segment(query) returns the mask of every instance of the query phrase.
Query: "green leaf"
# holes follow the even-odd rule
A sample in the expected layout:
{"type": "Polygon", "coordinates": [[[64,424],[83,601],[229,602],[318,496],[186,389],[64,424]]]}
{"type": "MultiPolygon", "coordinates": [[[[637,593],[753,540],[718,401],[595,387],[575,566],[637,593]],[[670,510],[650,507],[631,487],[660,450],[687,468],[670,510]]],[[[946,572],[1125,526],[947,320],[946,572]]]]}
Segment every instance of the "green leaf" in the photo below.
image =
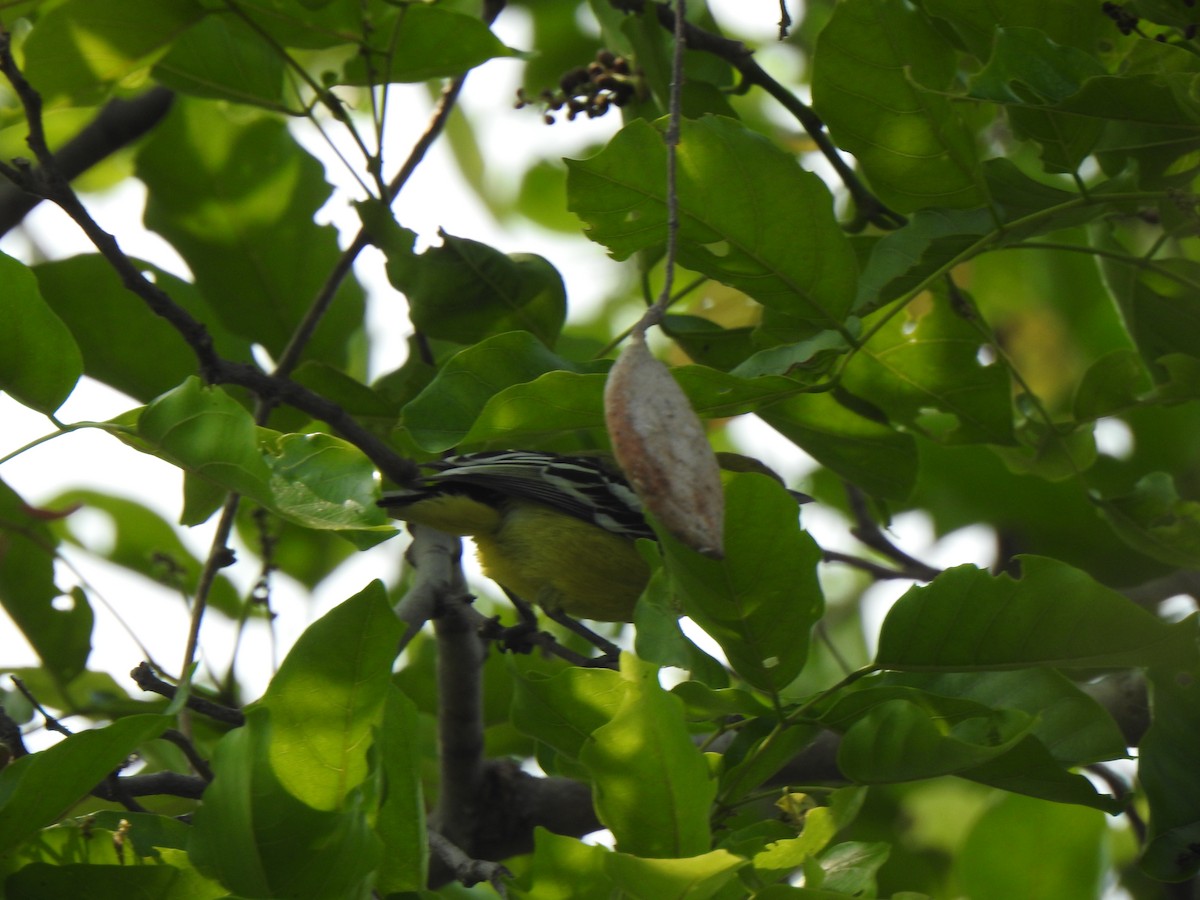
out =
{"type": "Polygon", "coordinates": [[[270,471],[258,449],[256,426],[249,412],[219,388],[202,386],[200,379],[192,377],[175,389],[155,400],[142,411],[137,422],[138,433],[161,458],[239,493],[251,497],[266,506],[271,506],[270,471]]]}
{"type": "Polygon", "coordinates": [[[1152,472],[1139,480],[1132,492],[1109,498],[1094,497],[1094,502],[1119,536],[1131,546],[1153,558],[1175,566],[1191,569],[1200,567],[1200,503],[1178,497],[1173,477],[1166,472],[1152,472]]]}
{"type": "Polygon", "coordinates": [[[504,390],[514,386],[525,386],[545,373],[586,372],[594,367],[574,363],[554,354],[531,333],[519,331],[493,336],[456,354],[441,369],[432,382],[404,407],[402,421],[419,445],[433,453],[458,445],[469,432],[487,431],[489,418],[487,408],[494,400],[506,411],[505,420],[510,423],[516,416],[513,399],[504,390]]]}
{"type": "Polygon", "coordinates": [[[1052,669],[1036,668],[1009,671],[929,674],[906,673],[887,676],[887,682],[917,687],[929,693],[975,701],[996,709],[1017,709],[1035,718],[1031,734],[1041,742],[1055,760],[1064,765],[1084,765],[1122,757],[1126,754],[1125,739],[1113,719],[1103,707],[1062,674],[1052,669]]]}
{"type": "Polygon", "coordinates": [[[1149,833],[1140,866],[1153,878],[1175,882],[1193,877],[1200,869],[1200,780],[1197,776],[1193,751],[1200,737],[1200,666],[1193,661],[1184,671],[1177,667],[1155,666],[1149,670],[1152,708],[1151,724],[1139,745],[1139,778],[1150,808],[1149,833]]]}
{"type": "MultiPolygon", "coordinates": [[[[176,385],[197,371],[197,357],[176,329],[151,310],[142,300],[127,290],[106,260],[95,253],[40,264],[34,269],[43,297],[74,333],[82,353],[84,373],[145,403],[176,385]]],[[[250,341],[231,334],[216,322],[216,316],[193,285],[139,260],[133,262],[177,303],[206,325],[218,351],[229,360],[251,361],[250,341]]]]}
{"type": "MultiPolygon", "coordinates": [[[[678,154],[678,189],[680,224],[678,258],[682,266],[745,292],[760,303],[792,317],[812,333],[827,329],[842,330],[854,292],[856,266],[853,251],[833,216],[831,196],[821,179],[800,169],[795,160],[737,122],[719,116],[683,121],[678,154]]],[[[621,130],[601,153],[587,160],[568,160],[568,205],[587,223],[589,237],[607,246],[616,260],[664,243],[666,235],[665,150],[661,133],[643,120],[636,120],[621,130]]]]}
{"type": "Polygon", "coordinates": [[[752,862],[756,872],[767,878],[781,878],[800,868],[806,860],[812,859],[825,848],[838,832],[839,827],[832,809],[828,807],[817,807],[804,813],[803,829],[797,837],[772,842],[766,848],[753,856],[752,862]]]}
{"type": "Polygon", "coordinates": [[[332,530],[352,541],[362,550],[396,533],[395,528],[388,523],[386,513],[376,505],[378,487],[373,464],[360,450],[343,440],[326,434],[283,434],[268,443],[268,452],[263,456],[269,468],[273,507],[278,513],[307,528],[332,530]]]}
{"type": "Polygon", "coordinates": [[[471,344],[502,333],[520,330],[534,335],[547,346],[553,346],[561,330],[566,314],[565,286],[557,270],[543,257],[530,254],[506,255],[483,243],[439,232],[443,244],[419,254],[412,252],[416,234],[400,228],[399,234],[384,244],[389,281],[408,298],[410,317],[415,328],[428,337],[471,344]]]}
{"type": "Polygon", "coordinates": [[[1093,8],[1080,0],[1011,0],[999,6],[988,0],[922,0],[921,7],[929,14],[951,25],[972,53],[981,60],[988,60],[998,28],[1026,27],[1038,29],[1059,44],[1074,46],[1090,52],[1098,49],[1099,40],[1110,38],[1113,24],[1103,16],[1087,15],[1093,8]]]}
{"type": "Polygon", "coordinates": [[[993,450],[1009,470],[1016,473],[1029,474],[1052,481],[1076,478],[1095,463],[1098,453],[1091,423],[1064,422],[1047,425],[1043,420],[1031,418],[1025,420],[1016,431],[1016,446],[992,446],[993,450]]]}
{"type": "Polygon", "coordinates": [[[404,627],[391,610],[381,583],[374,582],[363,591],[339,605],[306,629],[289,653],[260,702],[270,712],[272,728],[266,755],[281,789],[316,810],[344,810],[350,792],[366,778],[368,737],[381,718],[390,683],[390,671],[404,627]]]}
{"type": "Polygon", "coordinates": [[[954,862],[954,870],[963,893],[975,900],[1009,900],[1016,897],[1061,900],[1088,900],[1102,895],[1106,860],[1106,828],[1104,816],[1095,811],[1010,795],[998,798],[972,826],[961,852],[954,862]],[[1014,859],[1021,859],[1021,865],[1013,865],[1014,859]]]}
{"type": "MultiPolygon", "coordinates": [[[[361,896],[381,854],[381,844],[371,831],[356,791],[339,812],[316,810],[292,796],[276,778],[270,758],[272,744],[269,710],[261,707],[248,712],[246,725],[228,733],[217,746],[211,762],[216,776],[205,791],[203,802],[194,813],[189,849],[192,861],[203,874],[219,880],[231,893],[246,897],[287,897],[303,900],[361,896]]],[[[312,698],[319,698],[319,683],[312,698]]]]}
{"type": "Polygon", "coordinates": [[[836,356],[840,356],[850,349],[844,336],[834,331],[823,331],[809,339],[768,348],[748,356],[733,368],[733,374],[743,378],[774,375],[782,375],[814,370],[819,371],[823,368],[822,363],[836,356]]]}
{"type": "Polygon", "coordinates": [[[92,610],[82,591],[65,593],[56,586],[54,569],[58,542],[44,521],[7,485],[0,481],[0,603],[47,667],[58,678],[67,683],[84,670],[90,653],[93,618],[92,610]]]}
{"type": "Polygon", "coordinates": [[[1129,799],[1100,793],[1095,785],[1083,774],[1066,769],[1052,757],[1043,744],[1031,735],[1022,740],[1007,753],[957,774],[963,777],[1006,791],[1060,803],[1067,803],[1090,807],[1114,815],[1126,810],[1129,799]]]}
{"type": "Polygon", "coordinates": [[[247,23],[233,14],[220,12],[209,15],[183,33],[174,41],[170,51],[155,67],[153,73],[157,81],[174,90],[194,96],[257,105],[280,111],[287,111],[284,95],[285,58],[247,23]]]}
{"type": "Polygon", "coordinates": [[[69,396],[84,369],[80,349],[68,328],[39,294],[37,282],[28,267],[0,252],[0,282],[6,287],[0,294],[0,316],[6,324],[0,331],[0,389],[22,404],[47,414],[53,413],[69,396]]]}
{"type": "MultiPolygon", "coordinates": [[[[47,897],[86,897],[90,900],[129,900],[143,897],[158,900],[219,900],[229,893],[219,885],[202,877],[188,865],[185,855],[168,851],[163,856],[170,858],[171,864],[152,862],[142,865],[49,864],[35,863],[23,867],[5,881],[6,900],[40,900],[47,897]]],[[[98,831],[94,835],[93,841],[115,840],[117,836],[98,831]]]]}
{"type": "Polygon", "coordinates": [[[949,98],[941,93],[954,78],[956,63],[952,49],[922,14],[889,0],[850,0],[838,4],[820,37],[813,63],[813,103],[839,147],[855,155],[880,199],[903,213],[931,206],[962,208],[981,205],[987,200],[972,135],[959,120],[949,98]]]}
{"type": "Polygon", "coordinates": [[[1101,260],[1102,271],[1131,336],[1157,382],[1165,381],[1165,370],[1155,364],[1160,358],[1175,353],[1198,357],[1197,343],[1200,339],[1200,300],[1196,293],[1200,280],[1200,264],[1184,259],[1157,260],[1153,268],[1146,267],[1138,256],[1131,254],[1112,238],[1102,234],[1098,243],[1101,248],[1111,252],[1101,260]]]}
{"type": "Polygon", "coordinates": [[[1128,349],[1117,349],[1096,360],[1087,370],[1076,391],[1073,403],[1073,415],[1077,421],[1094,420],[1120,412],[1136,405],[1140,397],[1150,389],[1150,381],[1146,369],[1137,353],[1128,349]]]}
{"type": "Polygon", "coordinates": [[[999,670],[1045,665],[1068,669],[1148,665],[1194,653],[1195,620],[1167,624],[1114,591],[1092,580],[1087,574],[1053,559],[1022,555],[1019,581],[1005,574],[994,576],[969,564],[949,569],[925,586],[913,587],[894,605],[883,623],[876,660],[877,667],[914,671],[956,671],[999,670]]]}
{"type": "Polygon", "coordinates": [[[567,668],[548,676],[515,657],[509,657],[515,676],[512,709],[512,723],[517,729],[572,759],[577,758],[591,734],[614,718],[631,689],[629,681],[609,670],[599,669],[567,668]]]}
{"type": "Polygon", "coordinates": [[[659,534],[667,568],[686,613],[720,644],[735,671],[751,685],[768,692],[778,692],[797,676],[807,660],[810,631],[825,607],[815,571],[822,554],[813,539],[799,528],[797,503],[779,484],[766,476],[749,473],[733,476],[726,490],[725,529],[725,559],[715,560],[701,556],[665,534],[659,534]]]}
{"type": "Polygon", "coordinates": [[[747,864],[746,859],[719,848],[705,854],[681,859],[648,859],[625,853],[612,853],[604,858],[606,873],[625,895],[640,900],[708,900],[732,882],[738,870],[747,864]]]}
{"type": "Polygon", "coordinates": [[[852,725],[844,736],[838,751],[838,767],[851,779],[865,784],[908,781],[955,773],[979,765],[1008,751],[1030,731],[1034,720],[1029,716],[1014,710],[994,711],[981,708],[976,715],[950,719],[939,713],[903,699],[894,699],[878,704],[852,725]]]}
{"type": "Polygon", "coordinates": [[[422,4],[403,6],[394,20],[381,30],[379,44],[372,43],[370,52],[351,59],[338,83],[353,85],[369,85],[399,82],[417,82],[460,75],[490,59],[517,56],[517,52],[505,46],[478,17],[422,4]]]}
{"type": "Polygon", "coordinates": [[[765,406],[757,411],[760,418],[835,473],[873,496],[901,501],[912,492],[917,477],[917,452],[914,437],[848,409],[831,393],[799,394],[787,400],[765,406]]]}
{"type": "Polygon", "coordinates": [[[193,0],[108,0],[102,5],[86,0],[70,0],[51,9],[39,18],[24,46],[26,77],[47,101],[87,105],[99,102],[116,86],[138,86],[145,80],[148,68],[170,47],[171,41],[206,14],[202,4],[193,0]]]}
{"type": "Polygon", "coordinates": [[[49,748],[17,759],[0,772],[0,855],[7,853],[42,828],[57,821],[127,759],[138,745],[159,735],[170,724],[166,717],[155,715],[129,716],[104,727],[76,733],[49,748]]]}
{"type": "Polygon", "coordinates": [[[710,846],[709,816],[717,788],[703,754],[693,745],[683,715],[682,702],[658,686],[658,669],[627,654],[622,656],[622,678],[629,684],[622,704],[611,720],[594,731],[580,752],[580,760],[593,776],[595,808],[600,819],[614,834],[620,851],[643,857],[678,859],[706,853],[710,846]]]}
{"type": "MultiPolygon", "coordinates": [[[[677,694],[680,687],[690,686],[702,691],[708,691],[709,687],[728,687],[729,674],[725,666],[707,654],[688,638],[680,626],[680,615],[670,595],[670,583],[664,569],[658,552],[655,548],[642,554],[652,568],[653,574],[634,611],[635,638],[634,649],[640,659],[665,667],[673,666],[687,670],[695,680],[681,683],[672,691],[677,694]]],[[[756,712],[766,711],[760,707],[756,712]]]]}
{"type": "Polygon", "coordinates": [[[1094,195],[1086,204],[1080,196],[1033,180],[1007,159],[987,160],[981,168],[993,200],[987,208],[961,209],[919,209],[903,227],[882,236],[873,246],[858,285],[854,310],[862,316],[914,291],[938,273],[989,250],[999,249],[1034,236],[1089,222],[1099,215],[1104,202],[1094,195]]]}
{"type": "Polygon", "coordinates": [[[1011,381],[1006,366],[998,364],[984,365],[979,360],[979,351],[987,345],[979,329],[955,311],[945,297],[936,297],[930,305],[909,309],[909,317],[892,316],[850,360],[844,369],[842,384],[848,391],[869,399],[893,420],[931,432],[936,439],[951,443],[967,442],[1014,443],[1011,381]],[[952,422],[933,422],[933,414],[953,416],[952,422]]]}
{"type": "Polygon", "coordinates": [[[764,716],[752,721],[750,726],[740,730],[737,738],[724,758],[720,782],[720,801],[726,805],[737,802],[759,788],[769,779],[795,758],[802,749],[811,744],[822,730],[816,725],[808,722],[786,727],[776,725],[764,716]]]}
{"type": "Polygon", "coordinates": [[[606,860],[613,854],[602,846],[586,844],[575,838],[555,834],[537,826],[534,830],[535,847],[527,878],[508,886],[513,896],[527,900],[610,900],[616,888],[606,873],[606,860]]]}
{"type": "Polygon", "coordinates": [[[889,844],[848,841],[834,846],[824,853],[820,860],[820,869],[822,873],[821,888],[826,892],[863,896],[874,894],[876,889],[876,873],[887,860],[891,850],[889,844]]]}
{"type": "Polygon", "coordinates": [[[1008,113],[1017,137],[1039,141],[1042,146],[1042,157],[1049,172],[1074,172],[1088,155],[1103,131],[1104,123],[1097,119],[1088,119],[1040,108],[1053,105],[1076,93],[1088,78],[1108,74],[1104,66],[1091,55],[1071,46],[1059,45],[1038,29],[1025,27],[996,29],[992,52],[987,64],[970,82],[969,96],[1009,105],[1008,113]]]}
{"type": "MultiPolygon", "coordinates": [[[[227,115],[219,105],[178,97],[171,111],[138,153],[136,172],[150,190],[144,218],[148,227],[165,237],[187,262],[200,292],[226,329],[263,346],[278,359],[341,256],[333,226],[318,226],[312,219],[331,194],[320,163],[301,149],[282,121],[264,114],[227,115]]],[[[362,328],[363,298],[359,284],[350,277],[342,282],[306,349],[307,357],[343,366],[351,338],[362,328]]]]}
{"type": "Polygon", "coordinates": [[[423,792],[420,777],[423,763],[419,716],[416,706],[398,690],[393,687],[388,690],[373,746],[374,766],[379,770],[381,800],[374,830],[383,842],[383,853],[375,887],[383,894],[406,891],[419,892],[427,887],[429,852],[423,792]]]}

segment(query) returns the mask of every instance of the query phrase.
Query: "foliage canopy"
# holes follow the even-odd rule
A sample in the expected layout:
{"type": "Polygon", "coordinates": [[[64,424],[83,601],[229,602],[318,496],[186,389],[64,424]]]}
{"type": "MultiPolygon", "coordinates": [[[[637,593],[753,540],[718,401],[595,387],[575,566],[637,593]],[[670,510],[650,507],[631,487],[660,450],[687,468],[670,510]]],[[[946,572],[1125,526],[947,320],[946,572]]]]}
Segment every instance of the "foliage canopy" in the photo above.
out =
{"type": "Polygon", "coordinates": [[[37,200],[58,204],[95,245],[94,253],[0,253],[0,389],[63,434],[91,427],[184,473],[177,525],[128,492],[69,489],[34,505],[0,481],[0,602],[40,661],[0,687],[0,897],[321,898],[467,896],[664,898],[1015,898],[1162,897],[1200,872],[1200,666],[1195,619],[1167,600],[1200,597],[1200,201],[1200,8],[1171,0],[808,0],[779,42],[744,42],[701,0],[688,4],[677,144],[669,146],[675,6],[639,0],[439,2],[392,0],[12,0],[1,3],[0,228],[15,230],[37,200]],[[726,477],[725,560],[707,559],[668,537],[640,547],[654,573],[631,628],[605,631],[625,649],[613,668],[578,665],[591,645],[557,626],[531,637],[537,653],[506,654],[492,615],[512,612],[487,583],[471,608],[453,540],[419,529],[398,575],[396,529],[375,505],[382,479],[400,483],[447,449],[607,450],[603,393],[612,355],[675,264],[675,289],[655,345],[720,450],[740,450],[729,422],[756,417],[813,463],[802,486],[816,501],[801,511],[779,481],[753,470],[726,477]],[[471,189],[499,222],[530,222],[606,249],[614,276],[600,307],[582,311],[550,258],[494,248],[474,234],[416,234],[397,195],[436,139],[447,140],[471,189]],[[59,564],[70,545],[145,578],[154,603],[182,590],[194,612],[186,658],[117,678],[90,665],[97,595],[59,564]],[[269,622],[273,586],[282,575],[313,592],[361,553],[376,554],[382,575],[307,628],[259,698],[247,698],[236,672],[199,667],[202,617],[269,622]],[[543,117],[594,142],[564,162],[529,149],[519,190],[499,190],[486,169],[511,149],[479,140],[484,122],[455,112],[472,68],[521,70],[521,105],[490,117],[543,117]],[[89,216],[87,190],[135,178],[148,189],[143,222],[180,254],[187,277],[131,257],[89,216]],[[378,250],[411,321],[408,359],[379,372],[358,256],[378,250]],[[995,566],[932,567],[897,545],[887,526],[920,513],[939,537],[980,524],[995,538],[995,566]],[[301,138],[314,123],[340,150],[358,223],[343,239],[317,215],[335,192],[301,138]],[[85,377],[123,392],[129,411],[107,421],[61,422],[56,413],[85,377]],[[391,85],[428,83],[440,91],[428,128],[411,147],[390,140],[389,119],[414,115],[391,85]],[[22,736],[52,711],[74,731],[30,753],[22,736]],[[881,583],[912,583],[876,627],[864,611],[881,583]],[[112,540],[96,540],[71,517],[83,505],[111,520],[112,540]],[[179,529],[217,522],[209,556],[193,554],[179,529]],[[527,42],[500,40],[509,19],[527,25],[527,42]],[[853,545],[821,531],[830,520],[850,524],[853,545]],[[579,840],[607,828],[616,849],[579,840]]]}

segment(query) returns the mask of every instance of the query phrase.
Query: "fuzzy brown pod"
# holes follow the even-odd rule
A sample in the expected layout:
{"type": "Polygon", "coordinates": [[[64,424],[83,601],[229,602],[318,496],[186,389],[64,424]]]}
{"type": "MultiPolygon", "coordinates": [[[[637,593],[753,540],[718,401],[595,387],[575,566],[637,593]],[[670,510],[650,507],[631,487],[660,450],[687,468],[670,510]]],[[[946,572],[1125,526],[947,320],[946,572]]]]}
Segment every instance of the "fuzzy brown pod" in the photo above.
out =
{"type": "Polygon", "coordinates": [[[700,421],[667,367],[650,353],[642,336],[634,333],[608,375],[605,390],[606,422],[617,461],[646,509],[675,537],[699,553],[714,558],[723,558],[724,499],[718,463],[700,421]]]}

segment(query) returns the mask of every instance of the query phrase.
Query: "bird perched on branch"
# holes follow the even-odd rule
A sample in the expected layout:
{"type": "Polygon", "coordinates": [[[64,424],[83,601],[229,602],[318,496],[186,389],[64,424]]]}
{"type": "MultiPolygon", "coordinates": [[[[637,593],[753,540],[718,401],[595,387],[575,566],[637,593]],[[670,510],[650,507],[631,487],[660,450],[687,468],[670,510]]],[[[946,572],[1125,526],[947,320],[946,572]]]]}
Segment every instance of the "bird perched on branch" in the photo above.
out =
{"type": "Polygon", "coordinates": [[[636,602],[646,585],[651,570],[635,549],[635,539],[656,537],[645,521],[640,501],[620,473],[599,458],[561,455],[546,452],[509,450],[463,454],[424,464],[429,473],[416,485],[384,493],[378,503],[396,518],[474,539],[485,574],[512,593],[553,613],[601,621],[631,621],[636,602]]]}

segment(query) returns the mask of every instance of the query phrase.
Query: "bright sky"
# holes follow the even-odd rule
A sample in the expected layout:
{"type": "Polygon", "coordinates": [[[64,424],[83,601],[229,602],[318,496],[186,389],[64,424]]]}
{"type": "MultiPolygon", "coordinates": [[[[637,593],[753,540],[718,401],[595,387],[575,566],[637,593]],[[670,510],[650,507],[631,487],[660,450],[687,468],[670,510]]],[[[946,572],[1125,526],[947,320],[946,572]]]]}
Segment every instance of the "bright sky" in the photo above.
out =
{"type": "MultiPolygon", "coordinates": [[[[584,308],[602,298],[616,276],[616,268],[599,246],[566,239],[531,226],[497,225],[465,186],[449,153],[436,146],[395,205],[397,219],[429,241],[440,227],[453,234],[485,241],[503,250],[542,253],[564,274],[573,309],[584,308]]],[[[132,450],[100,432],[84,430],[50,442],[0,465],[0,477],[33,504],[43,503],[65,489],[86,486],[137,498],[172,522],[180,513],[181,477],[175,468],[132,450]]],[[[480,146],[506,148],[488,159],[494,185],[515,185],[525,159],[509,152],[516,147],[549,159],[575,155],[620,127],[617,117],[546,127],[535,112],[511,109],[520,71],[514,62],[497,59],[471,75],[461,103],[479,129],[480,146]]],[[[145,582],[73,548],[64,548],[63,555],[77,571],[60,566],[60,587],[76,584],[82,572],[92,597],[118,611],[168,670],[178,669],[188,618],[181,600],[147,588],[145,582]]],[[[357,555],[323,585],[311,603],[301,588],[278,575],[273,599],[279,648],[286,648],[312,619],[377,577],[392,578],[396,574],[402,542],[357,555]]],[[[88,198],[88,205],[101,224],[117,235],[125,251],[186,276],[186,268],[169,246],[139,225],[144,193],[139,184],[127,183],[106,195],[88,198]]],[[[406,320],[397,294],[387,284],[377,252],[365,252],[356,271],[370,290],[369,316],[377,351],[372,367],[375,374],[394,368],[403,358],[406,320]]],[[[758,55],[765,66],[782,79],[797,64],[791,48],[772,46],[779,12],[776,0],[709,0],[716,17],[734,31],[768,44],[758,55]]],[[[978,530],[931,548],[932,536],[923,517],[901,516],[893,530],[906,547],[936,565],[972,561],[986,564],[988,549],[978,530]]],[[[745,446],[795,483],[813,464],[806,455],[753,419],[744,416],[733,426],[745,446]]],[[[143,655],[112,614],[97,609],[92,667],[113,672],[120,681],[143,655]]],[[[419,86],[397,88],[392,95],[392,129],[386,140],[401,158],[424,127],[431,106],[427,90],[419,86]]],[[[59,212],[44,204],[29,217],[28,228],[39,248],[56,258],[92,250],[75,227],[59,212]]],[[[105,387],[85,380],[57,414],[62,421],[103,420],[130,409],[133,401],[105,387]]],[[[0,457],[53,430],[45,419],[0,394],[0,457]]],[[[238,662],[255,691],[265,686],[273,666],[274,647],[261,628],[247,638],[238,662]]],[[[824,545],[848,550],[853,544],[839,518],[812,506],[804,511],[804,523],[824,545]]],[[[0,610],[0,669],[38,663],[19,633],[0,610]]],[[[528,47],[530,30],[519,9],[503,14],[496,29],[511,46],[528,47]]],[[[102,544],[112,532],[102,514],[82,509],[72,519],[81,533],[102,544]]],[[[203,644],[213,653],[229,646],[230,627],[217,615],[206,620],[203,644]]],[[[867,609],[878,619],[908,584],[887,583],[874,590],[867,609]]],[[[327,162],[329,180],[344,186],[349,179],[314,134],[302,133],[305,145],[327,162]]],[[[358,224],[344,197],[330,203],[321,214],[345,232],[358,224]]],[[[184,539],[199,558],[205,555],[212,532],[212,523],[189,530],[184,539]]],[[[29,256],[29,244],[19,235],[9,235],[0,249],[19,258],[29,256]]],[[[226,571],[246,591],[257,574],[248,565],[226,571]]],[[[226,660],[212,659],[221,672],[226,660]]]]}

